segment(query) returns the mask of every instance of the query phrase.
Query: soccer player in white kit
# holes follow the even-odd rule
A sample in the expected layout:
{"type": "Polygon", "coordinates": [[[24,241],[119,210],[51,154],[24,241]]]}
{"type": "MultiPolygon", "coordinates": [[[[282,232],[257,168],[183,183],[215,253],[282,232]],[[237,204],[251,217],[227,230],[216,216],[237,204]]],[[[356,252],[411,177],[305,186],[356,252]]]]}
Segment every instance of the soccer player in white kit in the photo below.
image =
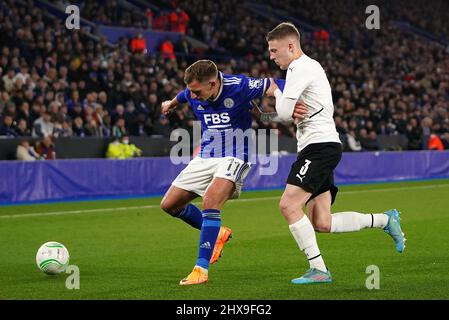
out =
{"type": "Polygon", "coordinates": [[[331,214],[331,206],[339,189],[334,185],[333,172],[342,156],[341,144],[333,118],[334,110],[330,85],[324,70],[319,62],[308,57],[301,49],[299,32],[293,24],[283,22],[267,34],[266,38],[271,59],[283,70],[287,70],[285,87],[281,93],[279,89],[275,91],[277,119],[283,121],[291,120],[291,116],[298,100],[305,104],[309,110],[308,116],[297,124],[297,140],[298,158],[293,164],[279,206],[281,212],[289,225],[290,230],[300,249],[305,253],[310,265],[309,269],[303,276],[291,280],[293,284],[325,283],[332,282],[332,277],[323,260],[316,240],[315,231],[334,233],[356,231],[366,228],[381,228],[392,237],[398,252],[403,252],[405,247],[405,238],[400,226],[400,213],[395,209],[375,214],[364,214],[356,212],[343,212],[331,214]],[[302,210],[307,204],[307,216],[302,210]]]}

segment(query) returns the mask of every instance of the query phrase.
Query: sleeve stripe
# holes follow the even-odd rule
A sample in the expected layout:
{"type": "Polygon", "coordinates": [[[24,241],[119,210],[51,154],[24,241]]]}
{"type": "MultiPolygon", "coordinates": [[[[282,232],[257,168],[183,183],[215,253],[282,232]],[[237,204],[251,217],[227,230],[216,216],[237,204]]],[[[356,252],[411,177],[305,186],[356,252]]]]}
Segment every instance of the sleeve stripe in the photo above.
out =
{"type": "Polygon", "coordinates": [[[239,84],[242,82],[240,81],[227,81],[222,83],[226,84],[239,84]]]}
{"type": "Polygon", "coordinates": [[[232,83],[236,83],[237,84],[241,83],[241,80],[229,80],[227,81],[223,81],[223,83],[227,84],[232,83]]]}
{"type": "Polygon", "coordinates": [[[241,78],[237,77],[229,77],[227,78],[223,78],[223,81],[232,80],[241,80],[241,78]]]}

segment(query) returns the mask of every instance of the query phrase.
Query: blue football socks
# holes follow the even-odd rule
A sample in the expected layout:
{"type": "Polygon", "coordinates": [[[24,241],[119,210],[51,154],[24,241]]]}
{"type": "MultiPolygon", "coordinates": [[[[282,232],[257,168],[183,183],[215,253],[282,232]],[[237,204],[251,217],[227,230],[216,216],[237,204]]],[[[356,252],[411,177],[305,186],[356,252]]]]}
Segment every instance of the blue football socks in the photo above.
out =
{"type": "Polygon", "coordinates": [[[194,205],[190,203],[178,214],[177,218],[181,219],[193,227],[197,229],[201,229],[203,221],[203,218],[202,213],[200,209],[194,205]]]}
{"type": "Polygon", "coordinates": [[[214,209],[207,209],[203,211],[203,221],[201,229],[199,247],[199,253],[196,265],[201,267],[208,270],[210,260],[212,255],[215,244],[220,230],[221,224],[221,219],[220,210],[214,209]]]}

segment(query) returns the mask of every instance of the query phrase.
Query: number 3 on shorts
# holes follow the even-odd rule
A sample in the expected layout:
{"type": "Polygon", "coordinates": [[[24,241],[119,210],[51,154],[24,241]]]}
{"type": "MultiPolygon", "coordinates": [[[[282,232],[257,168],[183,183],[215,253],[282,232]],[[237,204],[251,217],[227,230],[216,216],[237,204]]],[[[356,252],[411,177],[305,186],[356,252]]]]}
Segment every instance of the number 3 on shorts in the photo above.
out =
{"type": "Polygon", "coordinates": [[[309,168],[309,166],[311,162],[310,160],[305,159],[305,163],[301,168],[299,173],[301,176],[305,176],[305,175],[309,168]]]}

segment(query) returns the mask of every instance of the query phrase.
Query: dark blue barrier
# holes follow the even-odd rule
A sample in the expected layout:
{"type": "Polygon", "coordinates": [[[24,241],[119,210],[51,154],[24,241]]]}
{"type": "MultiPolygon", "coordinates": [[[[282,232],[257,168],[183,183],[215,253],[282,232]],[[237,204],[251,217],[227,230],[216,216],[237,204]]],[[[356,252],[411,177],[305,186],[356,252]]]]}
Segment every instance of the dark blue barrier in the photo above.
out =
{"type": "Polygon", "coordinates": [[[408,22],[404,21],[393,21],[390,23],[403,31],[415,34],[416,35],[420,36],[429,40],[432,41],[439,43],[445,47],[449,45],[448,37],[440,36],[439,37],[425,30],[412,25],[408,22]]]}
{"type": "MultiPolygon", "coordinates": [[[[168,157],[160,157],[123,160],[87,159],[30,162],[10,161],[0,161],[0,204],[49,200],[62,200],[122,196],[156,195],[164,193],[168,188],[173,180],[186,165],[173,165],[168,157]]],[[[335,173],[336,183],[341,184],[440,178],[449,178],[449,151],[409,151],[407,152],[387,152],[345,153],[335,173]]],[[[277,158],[278,168],[276,175],[260,175],[262,166],[256,163],[253,167],[245,181],[245,190],[280,188],[284,186],[291,166],[297,155],[286,155],[277,158]]]]}
{"type": "Polygon", "coordinates": [[[407,151],[405,152],[373,152],[351,153],[345,153],[335,173],[335,182],[342,184],[393,181],[443,178],[449,178],[449,151],[407,151]]]}
{"type": "Polygon", "coordinates": [[[120,38],[134,38],[139,32],[145,38],[148,52],[151,53],[159,52],[159,48],[162,42],[166,40],[170,40],[174,44],[179,41],[183,34],[178,32],[162,31],[149,31],[141,29],[108,26],[100,25],[98,30],[102,36],[105,36],[108,41],[112,43],[117,43],[120,38]]]}
{"type": "Polygon", "coordinates": [[[147,158],[123,160],[95,159],[86,159],[26,162],[20,161],[0,161],[0,203],[48,200],[48,199],[57,200],[109,196],[130,196],[148,194],[159,194],[165,192],[167,187],[183,167],[172,165],[169,158],[163,157],[159,158],[147,158]]]}

